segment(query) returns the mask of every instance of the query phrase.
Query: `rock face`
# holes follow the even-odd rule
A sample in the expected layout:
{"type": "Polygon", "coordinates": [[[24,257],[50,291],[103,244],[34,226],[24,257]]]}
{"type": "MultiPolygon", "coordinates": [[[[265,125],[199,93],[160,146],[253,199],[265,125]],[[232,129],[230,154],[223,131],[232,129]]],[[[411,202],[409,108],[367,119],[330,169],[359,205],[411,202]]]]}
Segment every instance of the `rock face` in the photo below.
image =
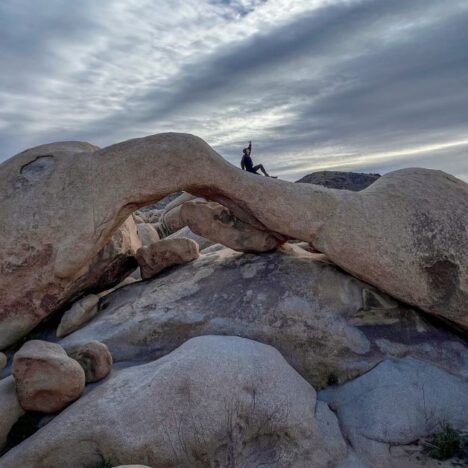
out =
{"type": "Polygon", "coordinates": [[[7,358],[5,354],[0,352],[0,373],[6,366],[7,362],[7,358]]]}
{"type": "Polygon", "coordinates": [[[335,416],[323,403],[317,404],[315,390],[297,374],[274,348],[237,337],[215,337],[205,336],[188,341],[174,352],[158,361],[124,370],[93,390],[39,431],[36,435],[10,451],[2,459],[2,468],[33,465],[37,468],[54,466],[81,467],[95,464],[104,458],[115,465],[129,463],[145,463],[151,466],[257,466],[290,467],[309,466],[319,467],[339,466],[349,453],[340,432],[335,416]],[[68,436],[69,428],[73,428],[74,438],[68,436]]]}
{"type": "Polygon", "coordinates": [[[140,267],[142,279],[147,279],[152,277],[161,271],[171,266],[184,264],[198,258],[199,254],[199,248],[197,243],[191,239],[183,238],[177,238],[175,239],[164,239],[160,241],[139,249],[136,255],[137,260],[140,267]]]}
{"type": "Polygon", "coordinates": [[[217,203],[212,202],[206,203],[187,202],[180,206],[180,217],[187,226],[195,233],[214,242],[220,243],[234,250],[246,252],[264,252],[276,249],[283,241],[280,236],[276,236],[269,232],[260,230],[238,219],[225,207],[217,203]]]}
{"type": "Polygon", "coordinates": [[[362,192],[341,191],[308,184],[296,184],[249,174],[229,164],[202,140],[190,135],[168,133],[128,141],[99,150],[87,143],[59,143],[37,147],[14,156],[0,165],[0,186],[4,187],[0,200],[1,227],[0,232],[0,271],[2,278],[0,289],[0,349],[13,343],[44,318],[96,283],[92,266],[101,251],[122,223],[139,207],[153,203],[181,189],[223,204],[240,220],[258,228],[310,243],[343,269],[403,301],[467,327],[468,279],[468,184],[442,172],[422,169],[408,169],[386,174],[362,192]]]}
{"type": "Polygon", "coordinates": [[[202,250],[213,245],[215,243],[208,239],[203,237],[196,234],[187,226],[180,230],[170,235],[165,239],[174,239],[183,237],[184,238],[188,238],[194,240],[199,245],[199,249],[202,250]]]}
{"type": "Polygon", "coordinates": [[[98,309],[99,296],[91,294],[76,302],[73,305],[63,316],[56,332],[57,337],[63,337],[71,333],[79,328],[93,317],[97,313],[98,309]]]}
{"type": "Polygon", "coordinates": [[[392,459],[390,446],[408,444],[420,438],[436,432],[442,424],[449,422],[451,426],[462,431],[468,429],[468,404],[467,381],[444,371],[427,363],[409,358],[386,360],[366,374],[341,386],[329,388],[320,392],[320,398],[328,403],[338,416],[343,433],[358,453],[372,466],[403,466],[392,459]]]}
{"type": "Polygon", "coordinates": [[[4,447],[7,440],[7,437],[12,427],[24,413],[24,412],[18,400],[16,393],[16,386],[13,377],[10,376],[0,380],[0,452],[4,447]]]}
{"type": "Polygon", "coordinates": [[[455,373],[466,372],[468,353],[463,341],[428,322],[425,317],[329,264],[321,261],[323,256],[311,254],[287,244],[279,251],[261,255],[241,254],[219,246],[208,247],[198,260],[148,282],[131,285],[104,298],[99,316],[83,328],[65,338],[61,343],[66,349],[93,340],[99,340],[107,345],[116,361],[134,361],[160,358],[192,337],[209,334],[240,336],[273,345],[317,389],[331,383],[344,382],[369,370],[388,356],[411,356],[426,360],[455,373]]]}
{"type": "Polygon", "coordinates": [[[158,233],[154,227],[148,223],[139,223],[137,227],[138,236],[141,242],[142,246],[147,246],[160,240],[158,233]]]}
{"type": "Polygon", "coordinates": [[[320,185],[328,188],[337,189],[343,189],[353,191],[360,191],[365,189],[381,177],[380,174],[332,171],[319,171],[307,175],[296,181],[298,183],[306,183],[320,185]]]}
{"type": "Polygon", "coordinates": [[[15,379],[18,398],[23,409],[27,411],[35,411],[47,413],[52,413],[60,410],[79,397],[85,385],[85,375],[78,362],[68,357],[62,347],[56,344],[38,340],[32,340],[25,343],[18,352],[14,355],[12,373],[15,379]]]}
{"type": "Polygon", "coordinates": [[[105,344],[97,341],[93,341],[80,346],[73,350],[68,352],[68,355],[79,363],[85,372],[86,383],[94,383],[108,376],[112,369],[112,365],[113,361],[112,356],[105,344]]]}

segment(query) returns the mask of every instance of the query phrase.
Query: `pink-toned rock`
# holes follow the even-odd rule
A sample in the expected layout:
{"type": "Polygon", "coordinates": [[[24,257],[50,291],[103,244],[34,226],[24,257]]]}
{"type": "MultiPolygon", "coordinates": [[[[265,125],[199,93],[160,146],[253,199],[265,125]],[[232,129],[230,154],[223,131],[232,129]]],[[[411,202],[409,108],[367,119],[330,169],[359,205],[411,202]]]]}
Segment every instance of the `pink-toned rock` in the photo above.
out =
{"type": "Polygon", "coordinates": [[[12,376],[10,376],[0,380],[0,452],[4,447],[9,433],[12,427],[24,413],[24,411],[19,403],[15,388],[15,382],[12,376]]]}
{"type": "Polygon", "coordinates": [[[23,409],[27,411],[35,411],[47,413],[58,412],[80,396],[85,386],[85,374],[79,363],[68,356],[63,348],[58,344],[37,340],[32,340],[25,343],[14,356],[13,361],[12,373],[15,379],[18,398],[23,409]]]}
{"type": "Polygon", "coordinates": [[[199,246],[195,241],[185,238],[178,238],[176,239],[164,239],[160,241],[139,249],[136,255],[137,260],[140,267],[142,279],[147,279],[152,277],[164,269],[174,265],[185,264],[199,257],[199,246]]]}
{"type": "Polygon", "coordinates": [[[98,341],[92,341],[72,350],[68,350],[68,355],[79,363],[85,372],[86,383],[96,382],[103,379],[111,372],[113,361],[112,356],[108,348],[105,344],[98,341]]]}

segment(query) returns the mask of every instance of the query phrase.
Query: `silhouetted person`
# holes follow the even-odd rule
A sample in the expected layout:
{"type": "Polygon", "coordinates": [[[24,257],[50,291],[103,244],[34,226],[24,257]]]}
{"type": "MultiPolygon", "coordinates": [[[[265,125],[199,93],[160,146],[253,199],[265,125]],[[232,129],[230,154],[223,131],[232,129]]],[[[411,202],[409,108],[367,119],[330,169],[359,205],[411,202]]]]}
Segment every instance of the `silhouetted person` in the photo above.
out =
{"type": "Polygon", "coordinates": [[[258,174],[259,169],[265,176],[276,178],[275,176],[271,176],[267,173],[262,164],[254,165],[251,155],[252,144],[250,140],[248,147],[243,149],[243,154],[241,162],[241,168],[249,172],[258,174]]]}

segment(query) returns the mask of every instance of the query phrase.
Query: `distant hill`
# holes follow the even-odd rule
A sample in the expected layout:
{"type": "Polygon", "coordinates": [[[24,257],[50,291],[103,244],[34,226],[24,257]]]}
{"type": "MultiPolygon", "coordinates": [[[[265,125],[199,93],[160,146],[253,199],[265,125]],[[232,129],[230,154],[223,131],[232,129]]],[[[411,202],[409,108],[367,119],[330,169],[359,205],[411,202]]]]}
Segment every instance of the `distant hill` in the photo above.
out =
{"type": "Polygon", "coordinates": [[[365,189],[379,178],[381,174],[332,171],[319,171],[307,175],[296,181],[298,183],[309,183],[324,186],[329,188],[342,189],[354,191],[359,191],[365,189]]]}

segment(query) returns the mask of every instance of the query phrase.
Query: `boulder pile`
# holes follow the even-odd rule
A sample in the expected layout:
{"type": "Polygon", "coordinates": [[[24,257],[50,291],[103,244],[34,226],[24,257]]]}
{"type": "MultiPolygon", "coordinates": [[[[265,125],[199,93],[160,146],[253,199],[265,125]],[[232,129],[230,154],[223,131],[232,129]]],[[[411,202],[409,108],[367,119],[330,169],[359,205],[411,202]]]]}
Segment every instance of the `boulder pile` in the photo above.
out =
{"type": "Polygon", "coordinates": [[[202,140],[191,135],[168,133],[125,142],[102,149],[84,142],[60,142],[29,149],[0,164],[0,185],[5,188],[0,200],[0,388],[0,468],[42,468],[107,466],[256,467],[433,467],[462,462],[468,450],[468,372],[468,185],[441,171],[406,169],[379,176],[374,174],[322,173],[308,176],[296,184],[247,173],[230,165],[202,140]],[[450,435],[453,448],[437,447],[450,435]],[[450,461],[432,459],[443,452],[450,461]]]}

